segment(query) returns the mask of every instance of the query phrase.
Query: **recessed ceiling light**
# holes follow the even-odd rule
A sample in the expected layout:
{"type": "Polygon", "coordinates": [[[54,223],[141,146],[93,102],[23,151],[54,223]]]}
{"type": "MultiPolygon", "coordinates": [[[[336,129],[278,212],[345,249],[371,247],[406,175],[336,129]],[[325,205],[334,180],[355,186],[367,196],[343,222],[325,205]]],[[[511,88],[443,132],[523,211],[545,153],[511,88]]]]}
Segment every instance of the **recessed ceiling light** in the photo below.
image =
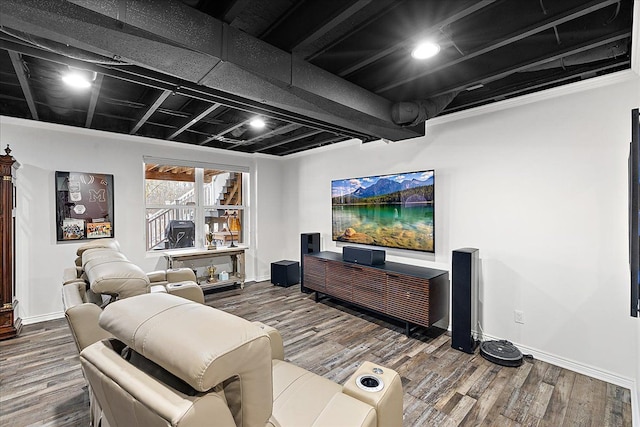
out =
{"type": "Polygon", "coordinates": [[[83,89],[91,87],[91,83],[95,78],[95,72],[70,68],[70,70],[62,76],[62,79],[66,84],[75,88],[79,88],[83,89]]]}
{"type": "Polygon", "coordinates": [[[265,127],[266,124],[265,123],[263,119],[259,118],[255,118],[250,122],[250,126],[256,129],[260,129],[265,127]]]}
{"type": "Polygon", "coordinates": [[[434,56],[438,54],[440,50],[440,46],[436,43],[432,42],[422,42],[416,46],[411,53],[412,57],[416,59],[426,59],[434,56]]]}

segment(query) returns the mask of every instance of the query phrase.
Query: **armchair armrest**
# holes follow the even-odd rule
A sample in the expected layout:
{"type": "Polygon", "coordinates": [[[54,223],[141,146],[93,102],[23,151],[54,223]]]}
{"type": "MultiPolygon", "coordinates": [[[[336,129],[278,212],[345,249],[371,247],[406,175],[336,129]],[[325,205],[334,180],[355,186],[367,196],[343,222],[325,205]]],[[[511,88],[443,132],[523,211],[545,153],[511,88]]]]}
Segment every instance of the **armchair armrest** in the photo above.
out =
{"type": "Polygon", "coordinates": [[[370,362],[366,361],[352,375],[343,386],[343,393],[368,404],[375,408],[377,415],[377,427],[402,425],[403,416],[403,394],[401,380],[400,376],[394,370],[376,365],[370,362]],[[365,390],[357,384],[361,377],[370,378],[375,378],[374,384],[363,384],[365,390]],[[377,380],[379,387],[373,387],[377,380]]]}
{"type": "Polygon", "coordinates": [[[272,356],[272,359],[284,360],[284,350],[282,337],[278,330],[261,322],[256,321],[252,323],[258,326],[268,334],[270,340],[272,356]]]}
{"type": "Polygon", "coordinates": [[[94,303],[83,303],[71,307],[65,310],[65,316],[68,324],[72,332],[78,351],[80,351],[94,343],[112,337],[110,333],[101,328],[98,324],[98,319],[103,310],[94,303]]]}
{"type": "Polygon", "coordinates": [[[146,273],[149,280],[152,284],[160,284],[175,283],[180,282],[191,281],[195,282],[197,280],[194,272],[189,268],[175,268],[177,269],[159,270],[146,273]]]}

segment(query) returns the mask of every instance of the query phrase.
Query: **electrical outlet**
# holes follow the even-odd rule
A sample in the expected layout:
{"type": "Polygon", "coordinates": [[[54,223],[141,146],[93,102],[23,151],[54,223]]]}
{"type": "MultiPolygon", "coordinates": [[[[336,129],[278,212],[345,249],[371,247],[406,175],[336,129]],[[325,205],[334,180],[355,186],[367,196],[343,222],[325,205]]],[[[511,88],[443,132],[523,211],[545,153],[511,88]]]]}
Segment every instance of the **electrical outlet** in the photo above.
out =
{"type": "Polygon", "coordinates": [[[524,312],[520,310],[514,310],[514,321],[517,323],[524,324],[524,312]]]}

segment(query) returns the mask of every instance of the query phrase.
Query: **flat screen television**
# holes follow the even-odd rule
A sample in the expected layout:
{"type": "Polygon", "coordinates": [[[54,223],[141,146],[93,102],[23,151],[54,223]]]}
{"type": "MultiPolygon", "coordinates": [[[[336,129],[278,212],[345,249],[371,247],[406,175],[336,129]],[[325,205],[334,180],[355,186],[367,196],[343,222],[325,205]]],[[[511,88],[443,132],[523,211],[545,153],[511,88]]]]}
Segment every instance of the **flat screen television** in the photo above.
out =
{"type": "Polygon", "coordinates": [[[631,316],[638,317],[640,294],[640,116],[640,109],[633,109],[631,118],[632,126],[632,139],[629,160],[629,242],[631,289],[631,316]]]}
{"type": "Polygon", "coordinates": [[[433,170],[335,180],[331,182],[332,202],[332,238],[335,241],[428,252],[435,252],[434,229],[435,190],[433,170]]]}

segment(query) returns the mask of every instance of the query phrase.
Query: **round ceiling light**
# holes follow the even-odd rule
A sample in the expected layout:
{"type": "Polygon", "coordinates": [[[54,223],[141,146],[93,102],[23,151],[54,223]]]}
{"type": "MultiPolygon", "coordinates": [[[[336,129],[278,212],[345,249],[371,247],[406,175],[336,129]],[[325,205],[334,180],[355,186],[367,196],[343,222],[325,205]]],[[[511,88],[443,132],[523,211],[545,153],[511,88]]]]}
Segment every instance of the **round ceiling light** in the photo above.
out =
{"type": "Polygon", "coordinates": [[[81,70],[71,69],[62,76],[62,80],[68,85],[75,88],[85,89],[90,87],[92,79],[94,73],[81,70]]]}
{"type": "Polygon", "coordinates": [[[250,126],[256,129],[260,129],[264,128],[266,124],[264,120],[260,118],[255,118],[250,122],[250,126]]]}
{"type": "Polygon", "coordinates": [[[411,53],[412,57],[416,59],[426,59],[434,56],[438,54],[440,50],[440,46],[436,43],[432,42],[422,42],[416,46],[411,53]]]}

